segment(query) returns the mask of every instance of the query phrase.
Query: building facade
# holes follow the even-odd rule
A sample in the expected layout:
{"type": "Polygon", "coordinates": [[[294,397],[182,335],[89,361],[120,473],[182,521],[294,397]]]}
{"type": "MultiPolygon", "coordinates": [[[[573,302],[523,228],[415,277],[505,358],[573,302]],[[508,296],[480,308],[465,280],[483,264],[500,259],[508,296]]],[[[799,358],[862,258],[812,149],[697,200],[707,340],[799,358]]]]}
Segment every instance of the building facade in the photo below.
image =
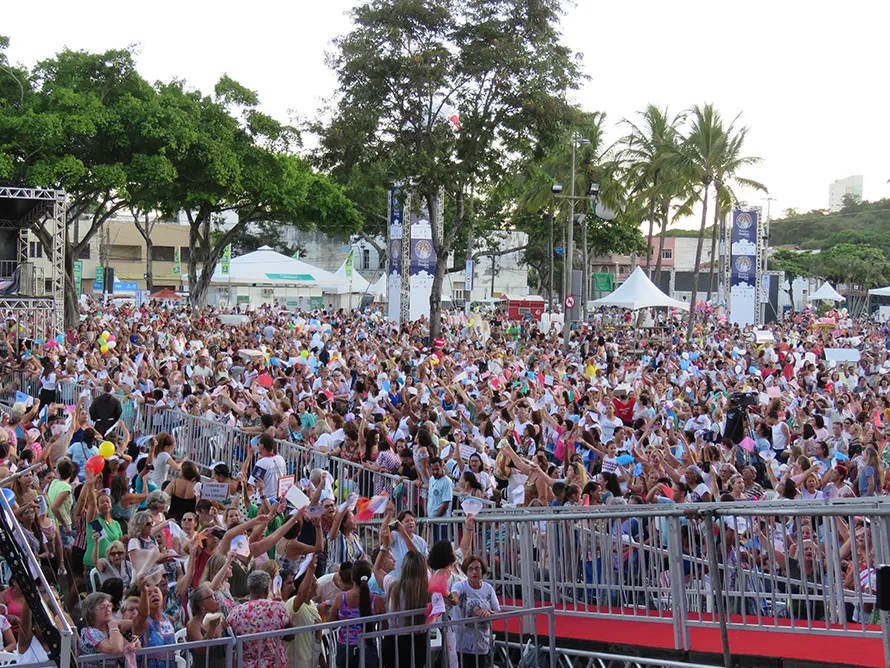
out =
{"type": "Polygon", "coordinates": [[[843,207],[843,200],[846,195],[851,195],[859,201],[863,201],[863,177],[860,175],[854,175],[846,178],[837,180],[829,185],[829,212],[833,213],[841,211],[843,207]]]}

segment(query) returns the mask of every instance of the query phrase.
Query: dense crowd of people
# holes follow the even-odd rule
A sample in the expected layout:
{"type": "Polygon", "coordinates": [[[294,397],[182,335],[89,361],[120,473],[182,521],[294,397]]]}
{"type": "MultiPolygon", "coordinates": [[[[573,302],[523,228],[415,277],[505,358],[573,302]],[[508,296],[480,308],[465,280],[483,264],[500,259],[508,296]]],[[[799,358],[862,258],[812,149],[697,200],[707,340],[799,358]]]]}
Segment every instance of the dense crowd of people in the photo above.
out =
{"type": "MultiPolygon", "coordinates": [[[[442,637],[450,666],[489,666],[492,644],[489,624],[457,622],[500,610],[497,590],[487,580],[490,537],[473,520],[480,507],[561,508],[648,504],[805,500],[883,496],[890,457],[890,359],[887,326],[844,314],[798,313],[768,327],[768,336],[709,318],[689,339],[668,313],[654,330],[599,316],[574,331],[570,347],[533,321],[510,322],[501,313],[479,314],[431,339],[424,321],[394,326],[378,310],[293,312],[264,306],[236,326],[226,314],[161,303],[119,307],[88,303],[80,325],[53,339],[27,339],[27,325],[8,318],[0,334],[3,392],[15,400],[0,429],[0,479],[12,477],[3,490],[44,572],[80,630],[79,654],[123,654],[138,647],[162,648],[143,657],[149,668],[168,663],[177,630],[190,641],[289,629],[305,631],[250,641],[244,647],[243,664],[252,667],[314,665],[317,637],[304,629],[319,623],[401,612],[388,626],[415,629],[440,614],[456,623],[442,637]],[[225,461],[203,461],[172,433],[139,430],[144,411],[188,414],[242,433],[250,444],[225,461]],[[830,362],[826,350],[855,351],[858,361],[830,362]],[[294,452],[312,452],[311,465],[294,470],[294,452]],[[292,473],[296,495],[279,484],[292,473]]],[[[766,536],[758,527],[739,527],[749,566],[790,574],[815,573],[825,550],[824,538],[794,530],[766,536]]],[[[841,525],[846,588],[874,593],[873,547],[868,524],[841,525]]],[[[367,666],[425,665],[429,630],[390,635],[365,653],[367,666]]],[[[24,599],[13,578],[0,594],[0,628],[7,651],[16,651],[24,599]]],[[[336,632],[336,666],[357,666],[362,626],[359,621],[336,632]]],[[[214,661],[225,647],[194,648],[195,661],[214,661]]],[[[642,543],[662,540],[629,523],[624,533],[642,543]]],[[[861,620],[873,610],[861,605],[849,614],[861,620]]]]}

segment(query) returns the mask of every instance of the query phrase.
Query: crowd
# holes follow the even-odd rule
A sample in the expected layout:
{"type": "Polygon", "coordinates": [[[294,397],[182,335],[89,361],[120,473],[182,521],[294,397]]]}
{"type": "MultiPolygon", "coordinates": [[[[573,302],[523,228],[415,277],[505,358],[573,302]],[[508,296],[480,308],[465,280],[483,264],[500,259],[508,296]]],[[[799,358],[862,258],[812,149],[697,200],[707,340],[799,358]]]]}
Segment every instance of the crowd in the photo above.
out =
{"type": "MultiPolygon", "coordinates": [[[[144,658],[150,668],[169,662],[175,633],[197,640],[272,631],[396,612],[411,613],[388,621],[390,628],[415,628],[440,615],[456,621],[442,639],[450,666],[490,666],[491,632],[484,622],[456,625],[462,619],[486,617],[500,608],[496,591],[486,579],[491,551],[473,517],[481,506],[536,508],[811,499],[882,496],[890,457],[890,359],[887,326],[834,312],[828,320],[808,311],[769,326],[769,337],[713,319],[688,339],[669,313],[655,330],[595,319],[575,331],[570,346],[532,321],[509,322],[501,314],[478,315],[430,340],[424,321],[394,326],[377,310],[292,312],[264,306],[236,326],[221,313],[159,303],[125,307],[88,303],[80,325],[51,340],[27,339],[26,324],[8,318],[0,334],[3,393],[16,399],[0,428],[0,478],[15,477],[2,489],[35,554],[80,631],[79,654],[123,654],[137,647],[159,647],[144,658]],[[145,410],[193,415],[244,433],[249,444],[227,461],[200,461],[169,432],[141,433],[133,416],[145,410]],[[828,362],[825,351],[840,348],[862,354],[858,362],[828,362]],[[371,474],[371,486],[332,465],[337,460],[371,474]],[[294,471],[292,451],[312,451],[312,465],[294,471]],[[439,520],[460,513],[459,527],[439,520]],[[294,493],[280,485],[292,473],[294,493]]],[[[735,531],[749,535],[750,564],[797,576],[825,552],[824,541],[797,530],[770,536],[769,565],[757,526],[735,531]]],[[[310,666],[317,637],[305,632],[247,642],[243,657],[245,667],[310,666]]],[[[872,590],[870,528],[843,524],[845,586],[872,590]]],[[[369,647],[365,666],[425,665],[428,631],[387,635],[379,652],[369,647]]],[[[0,594],[0,628],[7,651],[15,651],[24,600],[13,578],[0,594]]],[[[361,623],[337,631],[336,666],[357,666],[361,623]]],[[[221,647],[194,649],[198,661],[214,661],[221,647]]],[[[659,540],[632,527],[624,532],[641,541],[659,540]]]]}

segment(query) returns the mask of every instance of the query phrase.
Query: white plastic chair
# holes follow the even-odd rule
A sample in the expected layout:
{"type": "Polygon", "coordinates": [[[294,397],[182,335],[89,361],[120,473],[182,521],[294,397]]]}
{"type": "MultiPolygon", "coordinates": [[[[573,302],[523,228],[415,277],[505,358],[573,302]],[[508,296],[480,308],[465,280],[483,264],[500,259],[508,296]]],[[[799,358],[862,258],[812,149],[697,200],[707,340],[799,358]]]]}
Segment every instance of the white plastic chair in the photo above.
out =
{"type": "Polygon", "coordinates": [[[91,592],[99,592],[101,585],[101,579],[97,568],[92,568],[89,573],[88,582],[91,592]]]}
{"type": "MultiPolygon", "coordinates": [[[[176,660],[177,668],[191,668],[191,652],[188,650],[177,650],[176,655],[176,660]],[[181,665],[180,662],[184,662],[184,665],[181,665]]],[[[187,628],[182,628],[174,634],[175,642],[178,644],[187,642],[187,628]]]]}
{"type": "Polygon", "coordinates": [[[19,657],[16,653],[7,652],[3,651],[5,652],[0,652],[0,666],[6,666],[13,665],[17,664],[19,657]]]}

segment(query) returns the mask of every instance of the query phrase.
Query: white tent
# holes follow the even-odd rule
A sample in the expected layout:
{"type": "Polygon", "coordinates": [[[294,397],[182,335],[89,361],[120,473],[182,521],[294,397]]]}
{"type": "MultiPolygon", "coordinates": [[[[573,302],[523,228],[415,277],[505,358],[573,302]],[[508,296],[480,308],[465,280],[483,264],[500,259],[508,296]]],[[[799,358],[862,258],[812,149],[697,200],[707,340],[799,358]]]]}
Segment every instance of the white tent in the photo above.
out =
{"type": "Polygon", "coordinates": [[[639,265],[632,274],[628,277],[624,283],[608,296],[590,302],[594,307],[615,306],[635,310],[651,307],[671,307],[688,310],[690,305],[685,302],[671,298],[658,289],[639,265]]]}
{"type": "Polygon", "coordinates": [[[348,291],[348,281],[333,274],[291,257],[279,253],[264,245],[256,251],[231,259],[228,274],[222,274],[222,264],[217,264],[211,281],[216,284],[226,283],[237,284],[317,286],[333,291],[348,291]]]}
{"type": "Polygon", "coordinates": [[[358,293],[367,293],[371,291],[371,286],[370,282],[353,269],[353,275],[351,279],[347,278],[346,273],[346,259],[344,261],[334,274],[336,276],[344,281],[347,286],[351,287],[351,292],[358,293]]]}
{"type": "Polygon", "coordinates": [[[818,290],[809,296],[809,301],[816,301],[820,300],[831,301],[844,301],[845,298],[837,292],[829,282],[825,282],[818,290]]]}
{"type": "Polygon", "coordinates": [[[872,296],[890,296],[890,286],[880,288],[870,289],[868,294],[872,296]]]}

